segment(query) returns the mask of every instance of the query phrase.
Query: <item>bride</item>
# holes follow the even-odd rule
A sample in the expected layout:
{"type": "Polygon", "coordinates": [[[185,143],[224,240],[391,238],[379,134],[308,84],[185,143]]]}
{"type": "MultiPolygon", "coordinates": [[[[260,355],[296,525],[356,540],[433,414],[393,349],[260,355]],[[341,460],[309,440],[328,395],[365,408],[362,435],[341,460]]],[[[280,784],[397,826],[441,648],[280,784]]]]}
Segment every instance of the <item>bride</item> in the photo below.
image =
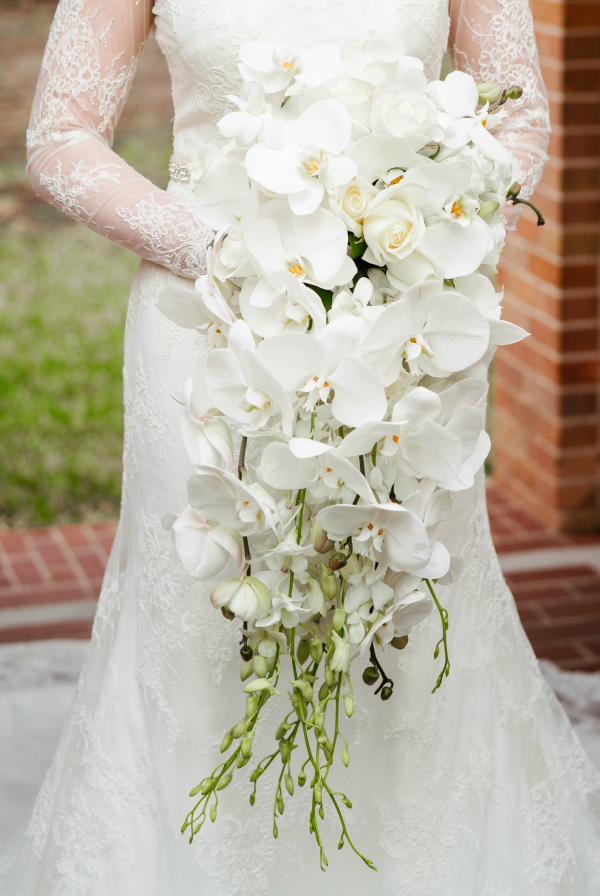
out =
{"type": "Polygon", "coordinates": [[[433,618],[423,623],[398,657],[395,699],[381,704],[359,687],[351,741],[355,760],[353,825],[363,848],[379,869],[377,874],[343,854],[334,855],[324,876],[302,814],[290,799],[274,842],[268,792],[250,808],[247,783],[234,784],[223,799],[223,814],[189,845],[179,829],[190,807],[187,792],[214,766],[214,756],[240,699],[236,632],[210,606],[206,590],[184,573],[160,518],[184,505],[189,463],[179,437],[179,409],[171,396],[195,370],[198,352],[194,331],[176,328],[156,306],[169,291],[190,289],[205,269],[205,248],[214,236],[195,219],[191,204],[190,166],[198,146],[220,140],[216,125],[240,83],[235,60],[241,43],[257,38],[304,47],[370,32],[398,41],[408,17],[427,35],[426,74],[437,79],[448,42],[455,66],[480,80],[522,84],[524,91],[499,138],[511,146],[525,171],[525,195],[531,194],[541,174],[548,131],[548,107],[538,65],[531,17],[526,0],[455,0],[448,10],[447,0],[164,0],[61,0],[46,50],[28,136],[30,178],[38,192],[57,207],[143,258],[131,294],[124,341],[125,446],[121,520],[99,602],[90,652],[57,753],[1,889],[4,896],[178,896],[191,892],[213,896],[377,893],[404,896],[592,896],[600,894],[600,784],[562,710],[541,675],[500,570],[489,533],[482,473],[475,489],[456,494],[448,549],[464,558],[464,575],[443,597],[451,615],[452,674],[435,697],[430,694],[437,629],[433,618]],[[149,30],[154,27],[171,72],[175,110],[171,181],[167,192],[157,189],[110,151],[113,134],[149,30]]]}

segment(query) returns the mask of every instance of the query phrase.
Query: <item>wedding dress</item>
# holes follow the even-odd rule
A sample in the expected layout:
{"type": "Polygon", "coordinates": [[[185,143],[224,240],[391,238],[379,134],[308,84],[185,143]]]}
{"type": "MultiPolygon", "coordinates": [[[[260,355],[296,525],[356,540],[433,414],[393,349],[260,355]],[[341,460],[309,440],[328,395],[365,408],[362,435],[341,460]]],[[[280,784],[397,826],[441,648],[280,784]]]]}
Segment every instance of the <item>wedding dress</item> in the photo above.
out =
{"type": "MultiPolygon", "coordinates": [[[[220,739],[244,710],[238,671],[238,630],[211,607],[207,590],[186,576],[160,523],[163,515],[183,508],[190,468],[179,433],[181,411],[171,396],[195,370],[198,352],[194,331],[178,329],[157,310],[157,302],[172,289],[193,289],[193,278],[204,271],[204,248],[213,236],[194,219],[188,168],[198,146],[220,140],[216,124],[239,85],[235,59],[241,42],[261,38],[305,47],[343,36],[363,37],[368,31],[397,40],[409,20],[422,28],[426,73],[437,78],[449,35],[455,65],[482,79],[525,86],[501,137],[518,154],[526,173],[526,196],[541,175],[548,130],[547,109],[527,0],[458,0],[449,13],[446,0],[160,0],[152,12],[146,0],[61,0],[46,52],[29,134],[30,175],[38,192],[67,213],[144,257],[131,292],[125,339],[125,446],[121,520],[99,603],[90,650],[57,752],[19,847],[5,860],[3,896],[237,896],[376,894],[395,896],[595,896],[600,893],[600,782],[553,693],[543,679],[499,567],[490,536],[482,475],[474,489],[457,494],[447,547],[464,558],[464,575],[441,597],[450,614],[451,674],[437,694],[430,693],[439,669],[432,656],[440,622],[432,616],[411,634],[408,648],[393,655],[394,698],[384,704],[358,681],[354,717],[348,724],[352,761],[343,783],[355,806],[349,813],[354,839],[379,868],[376,875],[347,850],[336,852],[333,827],[328,833],[330,864],[326,875],[319,870],[316,846],[308,831],[304,790],[288,801],[276,841],[272,836],[273,783],[263,776],[255,808],[248,805],[249,786],[243,775],[221,797],[219,819],[189,845],[178,829],[190,807],[188,791],[216,766],[220,739]],[[167,192],[157,189],[111,153],[112,135],[148,31],[153,26],[171,72],[175,110],[172,178],[167,192]]],[[[274,741],[269,719],[254,740],[254,755],[263,755],[274,741]]]]}

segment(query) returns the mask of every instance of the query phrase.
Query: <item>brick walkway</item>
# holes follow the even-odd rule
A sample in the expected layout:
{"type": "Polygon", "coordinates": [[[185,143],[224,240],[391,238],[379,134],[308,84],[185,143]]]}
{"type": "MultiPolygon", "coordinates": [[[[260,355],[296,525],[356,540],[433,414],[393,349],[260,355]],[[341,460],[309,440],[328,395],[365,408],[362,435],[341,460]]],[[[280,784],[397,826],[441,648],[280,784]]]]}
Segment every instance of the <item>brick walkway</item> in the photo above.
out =
{"type": "MultiPolygon", "coordinates": [[[[492,485],[488,489],[488,500],[493,536],[507,580],[514,594],[524,626],[538,657],[550,659],[565,669],[600,670],[600,535],[572,536],[550,532],[525,513],[500,490],[492,485]]],[[[0,643],[59,637],[89,638],[102,577],[116,529],[116,523],[0,532],[0,643]]]]}

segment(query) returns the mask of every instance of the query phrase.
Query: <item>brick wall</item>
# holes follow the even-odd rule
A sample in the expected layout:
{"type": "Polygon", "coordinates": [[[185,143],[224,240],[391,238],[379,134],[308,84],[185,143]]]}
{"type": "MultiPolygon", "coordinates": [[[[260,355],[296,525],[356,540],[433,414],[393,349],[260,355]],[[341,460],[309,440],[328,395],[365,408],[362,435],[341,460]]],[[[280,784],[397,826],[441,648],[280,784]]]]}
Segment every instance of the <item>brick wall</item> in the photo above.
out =
{"type": "Polygon", "coordinates": [[[553,528],[570,530],[600,527],[598,372],[598,234],[600,199],[600,2],[563,2],[552,0],[531,0],[543,73],[549,95],[553,130],[544,177],[533,199],[546,217],[546,227],[537,228],[534,215],[525,209],[516,232],[507,239],[500,276],[505,289],[505,316],[528,330],[532,335],[520,344],[499,349],[496,365],[495,469],[497,480],[525,505],[528,510],[553,528]]]}

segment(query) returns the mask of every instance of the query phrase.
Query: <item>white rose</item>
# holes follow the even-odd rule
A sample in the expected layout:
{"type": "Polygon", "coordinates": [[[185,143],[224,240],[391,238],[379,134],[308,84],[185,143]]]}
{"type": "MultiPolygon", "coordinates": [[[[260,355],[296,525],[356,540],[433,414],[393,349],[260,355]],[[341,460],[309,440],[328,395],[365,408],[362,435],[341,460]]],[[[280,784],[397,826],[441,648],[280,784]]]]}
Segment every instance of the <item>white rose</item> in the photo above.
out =
{"type": "Polygon", "coordinates": [[[250,262],[245,245],[241,236],[237,235],[227,236],[222,246],[216,253],[215,261],[214,276],[219,280],[223,282],[234,277],[247,277],[254,276],[255,272],[250,262]]]}
{"type": "Polygon", "coordinates": [[[366,262],[379,265],[392,264],[406,258],[421,242],[425,232],[425,223],[420,209],[411,203],[406,196],[404,202],[399,194],[397,197],[380,203],[372,214],[367,214],[363,223],[363,234],[368,246],[363,258],[366,262]]]}
{"type": "Polygon", "coordinates": [[[354,180],[344,186],[329,190],[329,200],[331,209],[344,223],[346,227],[355,237],[360,238],[363,232],[363,220],[368,211],[369,204],[378,193],[377,189],[365,181],[354,180]]]}
{"type": "Polygon", "coordinates": [[[372,133],[381,136],[404,137],[412,149],[417,151],[431,141],[440,141],[444,135],[438,123],[438,112],[433,102],[407,82],[393,82],[382,87],[374,93],[371,115],[372,133]]]}

